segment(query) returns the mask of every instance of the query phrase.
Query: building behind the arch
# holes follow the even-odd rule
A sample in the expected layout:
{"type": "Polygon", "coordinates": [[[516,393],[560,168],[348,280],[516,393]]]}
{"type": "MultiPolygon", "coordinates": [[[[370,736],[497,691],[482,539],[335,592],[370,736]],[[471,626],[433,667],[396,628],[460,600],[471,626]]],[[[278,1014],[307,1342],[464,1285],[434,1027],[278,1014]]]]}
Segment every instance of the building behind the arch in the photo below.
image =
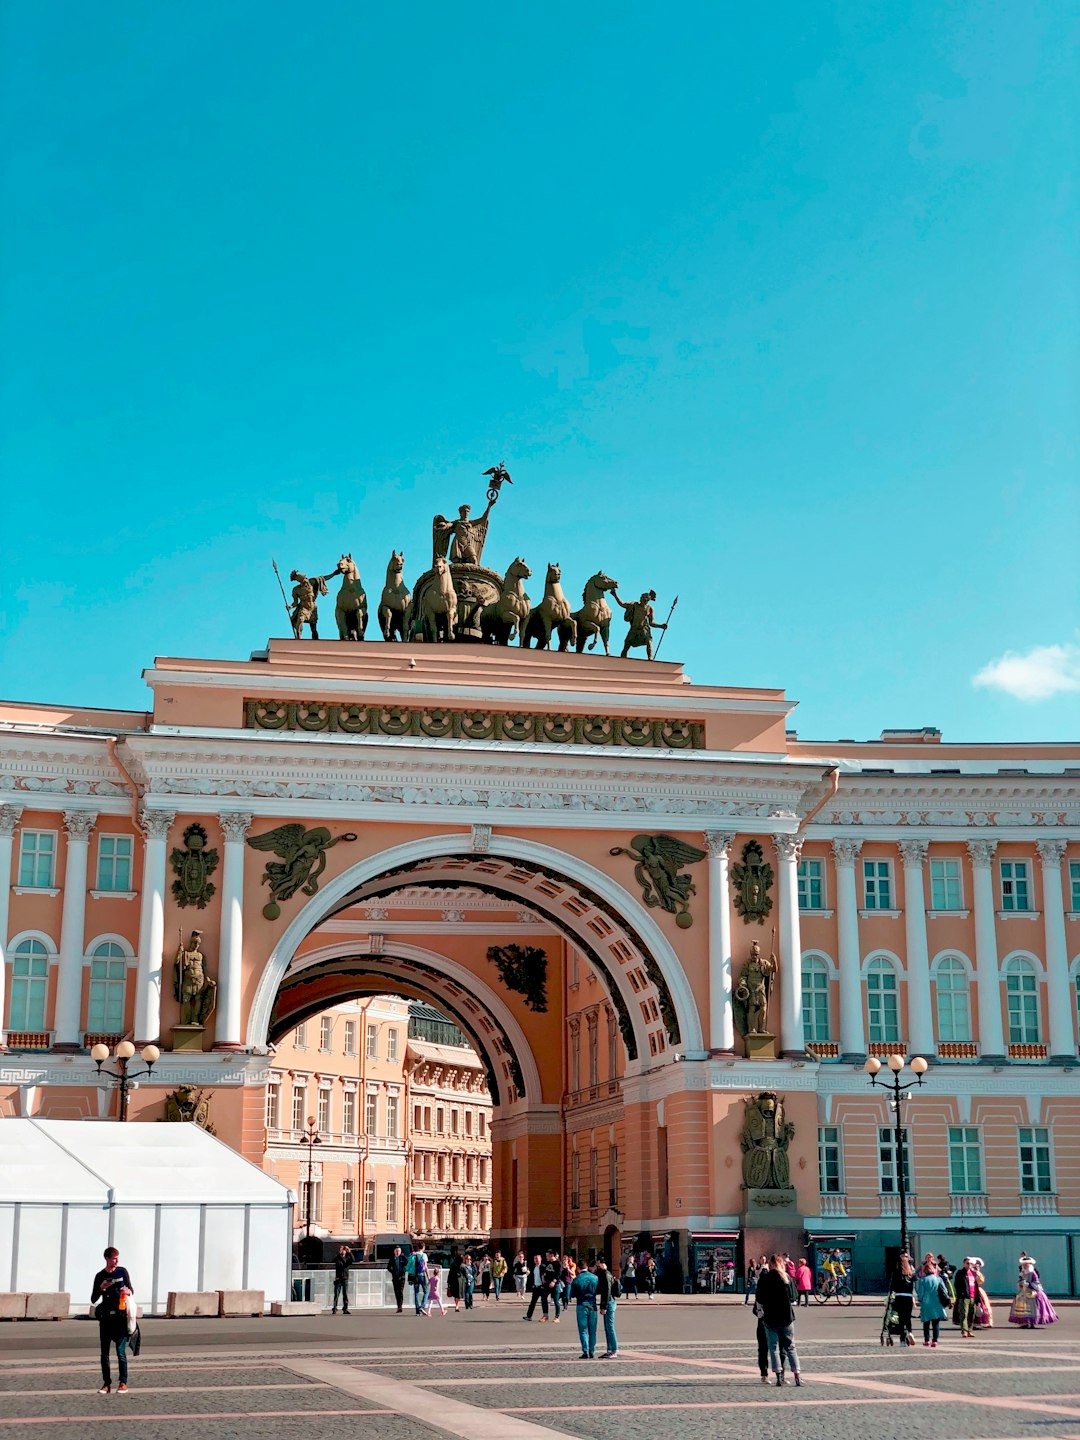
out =
{"type": "Polygon", "coordinates": [[[130,1100],[134,1122],[162,1120],[165,1094],[187,1085],[211,1093],[216,1132],[260,1165],[267,1151],[267,1094],[278,1041],[324,1009],[388,992],[446,1014],[481,1055],[492,1104],[491,1232],[505,1250],[549,1240],[589,1247],[653,1243],[690,1272],[698,1237],[738,1237],[745,1227],[741,1137],[746,1100],[766,1090],[782,1096],[795,1132],[788,1151],[796,1208],[774,1235],[800,1248],[808,1238],[854,1237],[857,1272],[872,1280],[899,1234],[887,1105],[861,1071],[867,1053],[924,1053],[932,1062],[926,1086],[909,1103],[910,1226],[921,1247],[985,1257],[993,1286],[1008,1286],[1019,1248],[1031,1250],[1052,1289],[1080,1289],[1080,1108],[1076,1074],[1080,951],[1080,763],[1075,746],[947,744],[935,730],[887,731],[877,741],[807,743],[789,728],[793,706],[780,691],[694,686],[678,665],[490,648],[275,642],[248,662],[161,658],[149,672],[150,714],[11,704],[0,708],[0,931],[4,1052],[0,1059],[0,1111],[7,1115],[109,1118],[112,1094],[96,1087],[87,1047],[98,1037],[160,1043],[165,1054],[130,1100]],[[750,1056],[734,1025],[732,982],[756,939],[780,961],[769,1008],[776,1053],[750,1056]],[[170,978],[179,935],[199,928],[217,987],[216,1008],[201,1036],[181,1031],[170,978]],[[290,860],[250,844],[286,826],[330,834],[304,890],[272,897],[267,868],[290,860]],[[699,854],[676,869],[693,887],[658,905],[640,845],[659,836],[699,854]],[[760,924],[734,868],[757,859],[771,871],[760,924]],[[217,858],[196,901],[202,861],[187,862],[195,826],[217,858]]]}

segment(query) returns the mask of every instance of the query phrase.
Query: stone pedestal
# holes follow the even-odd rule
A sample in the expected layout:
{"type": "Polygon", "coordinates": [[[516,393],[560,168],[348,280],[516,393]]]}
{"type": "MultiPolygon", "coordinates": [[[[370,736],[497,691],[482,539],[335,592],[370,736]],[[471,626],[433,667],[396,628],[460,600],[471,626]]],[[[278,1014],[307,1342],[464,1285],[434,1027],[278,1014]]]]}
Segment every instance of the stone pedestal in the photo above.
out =
{"type": "Polygon", "coordinates": [[[787,1252],[795,1261],[804,1253],[805,1229],[802,1215],[798,1212],[796,1191],[792,1186],[784,1189],[761,1189],[749,1188],[744,1191],[744,1207],[742,1219],[744,1253],[747,1260],[763,1255],[787,1252]]]}
{"type": "Polygon", "coordinates": [[[753,1061],[772,1060],[776,1059],[775,1048],[775,1038],[772,1034],[763,1033],[759,1034],[746,1034],[745,1039],[746,1059],[753,1061]]]}
{"type": "Polygon", "coordinates": [[[205,1033],[205,1027],[200,1025],[177,1025],[172,1028],[172,1051],[196,1051],[200,1052],[204,1049],[203,1041],[205,1033]]]}

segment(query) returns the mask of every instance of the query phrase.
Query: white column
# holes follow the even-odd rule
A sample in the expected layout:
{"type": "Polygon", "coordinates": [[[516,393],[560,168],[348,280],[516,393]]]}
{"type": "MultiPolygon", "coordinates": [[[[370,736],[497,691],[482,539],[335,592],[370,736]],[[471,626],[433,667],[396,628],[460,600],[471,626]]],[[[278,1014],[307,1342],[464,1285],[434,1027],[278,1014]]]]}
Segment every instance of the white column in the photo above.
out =
{"type": "Polygon", "coordinates": [[[715,1051],[734,1052],[734,1030],[732,1004],[732,954],[728,854],[735,835],[719,832],[705,832],[708,860],[709,912],[709,980],[710,1048],[715,1051]]]}
{"type": "Polygon", "coordinates": [[[1069,979],[1065,913],[1061,866],[1067,849],[1065,840],[1053,839],[1038,842],[1037,849],[1042,864],[1043,904],[1049,1021],[1049,1052],[1052,1059],[1075,1063],[1077,1059],[1077,1043],[1073,1025],[1075,1011],[1069,979]]]}
{"type": "Polygon", "coordinates": [[[243,902],[245,838],[254,816],[246,813],[230,813],[221,815],[220,820],[225,839],[222,890],[221,934],[215,1037],[216,1047],[238,1048],[242,1046],[241,1025],[242,958],[243,952],[243,902]]]}
{"type": "Polygon", "coordinates": [[[175,813],[148,809],[144,806],[140,811],[139,820],[144,836],[144,851],[141,902],[138,967],[135,1014],[135,1044],[140,1045],[159,1041],[161,1028],[160,1015],[164,936],[164,904],[168,830],[175,817],[175,813]]]}
{"type": "Polygon", "coordinates": [[[797,866],[803,842],[795,835],[779,835],[774,837],[778,866],[778,878],[781,1003],[781,1051],[783,1055],[802,1056],[805,1052],[802,1010],[801,934],[798,901],[797,866]]]}
{"type": "Polygon", "coordinates": [[[7,947],[9,931],[9,911],[12,877],[12,861],[14,833],[22,813],[22,806],[8,804],[0,806],[0,1051],[4,1050],[5,1042],[4,1024],[7,1006],[5,989],[6,981],[7,947]]]}
{"type": "Polygon", "coordinates": [[[991,865],[997,846],[996,840],[972,839],[967,842],[972,863],[975,919],[977,998],[980,1041],[980,1059],[982,1063],[1003,1060],[1006,1055],[1003,1025],[993,883],[991,865]]]}
{"type": "Polygon", "coordinates": [[[61,930],[59,954],[54,1044],[56,1048],[78,1048],[80,1044],[88,857],[90,835],[97,818],[94,812],[68,811],[63,814],[67,835],[66,860],[64,874],[61,930]]]}
{"type": "Polygon", "coordinates": [[[904,875],[906,958],[909,1054],[932,1057],[936,1050],[931,993],[925,909],[924,869],[929,844],[923,840],[904,840],[899,843],[904,875]]]}
{"type": "Polygon", "coordinates": [[[832,841],[836,867],[836,903],[838,926],[838,954],[840,1018],[840,1046],[841,1058],[852,1063],[862,1063],[868,1054],[864,1016],[858,910],[855,875],[855,863],[862,846],[862,841],[844,838],[832,841]]]}

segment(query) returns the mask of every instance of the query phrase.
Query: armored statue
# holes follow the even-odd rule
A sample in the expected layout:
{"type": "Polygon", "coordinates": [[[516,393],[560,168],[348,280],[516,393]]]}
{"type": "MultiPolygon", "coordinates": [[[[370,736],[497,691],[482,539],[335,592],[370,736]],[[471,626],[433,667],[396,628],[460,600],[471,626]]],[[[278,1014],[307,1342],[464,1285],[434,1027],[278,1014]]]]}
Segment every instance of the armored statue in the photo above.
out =
{"type": "Polygon", "coordinates": [[[450,521],[440,514],[435,516],[433,523],[433,562],[441,557],[448,558],[451,565],[464,565],[479,566],[487,534],[490,512],[496,500],[490,499],[481,517],[475,521],[470,518],[472,508],[467,504],[460,506],[458,520],[450,521]]]}
{"type": "Polygon", "coordinates": [[[185,1084],[167,1095],[165,1101],[165,1121],[175,1123],[191,1123],[211,1134],[216,1133],[209,1117],[210,1099],[202,1090],[185,1084]]]}
{"type": "Polygon", "coordinates": [[[217,986],[207,972],[206,958],[201,949],[201,931],[193,930],[186,946],[181,932],[175,964],[174,995],[180,1005],[180,1024],[186,1026],[204,1026],[215,1006],[217,986]]]}
{"type": "Polygon", "coordinates": [[[292,593],[292,605],[289,611],[295,639],[301,639],[304,625],[309,625],[311,638],[317,641],[319,637],[317,629],[318,619],[317,603],[319,598],[328,595],[326,582],[340,571],[336,568],[326,575],[309,577],[298,570],[291,571],[289,577],[294,583],[292,593]]]}
{"type": "Polygon", "coordinates": [[[795,1132],[794,1124],[785,1120],[783,1103],[774,1092],[764,1092],[746,1101],[742,1140],[744,1185],[749,1189],[785,1190],[790,1188],[790,1172],[787,1151],[795,1132]]]}
{"type": "Polygon", "coordinates": [[[622,609],[629,628],[621,653],[621,658],[625,658],[631,648],[646,648],[647,658],[651,661],[653,657],[652,636],[653,629],[667,630],[666,623],[656,622],[652,605],[656,598],[656,591],[650,589],[642,594],[637,602],[623,602],[615,591],[613,597],[622,609]]]}
{"type": "Polygon", "coordinates": [[[777,960],[775,954],[763,957],[758,941],[752,941],[750,948],[750,955],[743,965],[733,995],[733,1011],[736,1025],[742,1035],[768,1035],[768,1010],[773,978],[777,972],[777,960]]]}

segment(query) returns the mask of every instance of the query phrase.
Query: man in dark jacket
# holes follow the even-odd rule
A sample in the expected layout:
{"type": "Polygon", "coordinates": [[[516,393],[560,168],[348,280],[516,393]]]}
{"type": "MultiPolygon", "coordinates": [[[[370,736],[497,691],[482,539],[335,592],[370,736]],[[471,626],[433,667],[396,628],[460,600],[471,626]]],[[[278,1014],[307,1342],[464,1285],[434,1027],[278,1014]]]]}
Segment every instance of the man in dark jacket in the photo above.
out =
{"type": "Polygon", "coordinates": [[[334,1272],[332,1314],[336,1314],[339,1297],[342,1302],[343,1313],[347,1315],[349,1311],[348,1296],[348,1275],[353,1262],[352,1254],[348,1246],[342,1244],[334,1260],[334,1272]]]}
{"type": "Polygon", "coordinates": [[[766,1330],[771,1366],[775,1374],[778,1387],[785,1384],[784,1368],[786,1360],[792,1372],[796,1386],[801,1385],[801,1375],[793,1338],[794,1308],[797,1298],[794,1283],[788,1274],[783,1257],[775,1253],[770,1260],[769,1267],[758,1279],[756,1294],[756,1305],[761,1311],[766,1330]]]}
{"type": "Polygon", "coordinates": [[[99,1327],[100,1354],[102,1381],[98,1394],[111,1394],[111,1372],[110,1368],[111,1348],[115,1344],[118,1363],[118,1393],[126,1393],[128,1375],[127,1358],[128,1334],[126,1306],[133,1293],[133,1285],[129,1273],[119,1263],[119,1252],[112,1246],[104,1251],[105,1267],[94,1276],[90,1306],[95,1306],[99,1327]]]}
{"type": "Polygon", "coordinates": [[[392,1254],[387,1263],[387,1270],[391,1277],[398,1315],[403,1313],[403,1303],[407,1264],[407,1260],[400,1246],[395,1246],[392,1254]]]}

